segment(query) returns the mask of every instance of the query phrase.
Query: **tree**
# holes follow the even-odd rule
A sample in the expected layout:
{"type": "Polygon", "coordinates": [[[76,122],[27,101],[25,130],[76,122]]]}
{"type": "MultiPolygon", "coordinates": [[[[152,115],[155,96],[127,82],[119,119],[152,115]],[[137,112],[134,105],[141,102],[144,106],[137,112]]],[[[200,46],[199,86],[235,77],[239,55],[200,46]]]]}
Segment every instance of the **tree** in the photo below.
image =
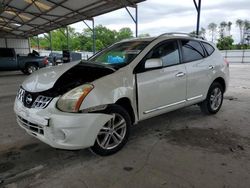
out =
{"type": "Polygon", "coordinates": [[[246,30],[250,29],[250,21],[249,20],[245,20],[244,23],[244,30],[246,30]]]}
{"type": "Polygon", "coordinates": [[[215,37],[217,28],[217,24],[213,23],[210,23],[208,26],[208,30],[210,31],[211,35],[212,42],[214,42],[215,37]]]}
{"type": "Polygon", "coordinates": [[[240,43],[243,44],[243,35],[244,21],[240,19],[238,19],[236,20],[236,24],[239,28],[240,32],[240,43]]]}
{"type": "Polygon", "coordinates": [[[249,20],[245,20],[244,23],[243,39],[243,41],[244,44],[248,43],[249,45],[249,37],[250,37],[248,33],[249,31],[250,33],[250,21],[249,20]]]}
{"type": "Polygon", "coordinates": [[[220,30],[219,33],[220,31],[220,38],[224,38],[225,34],[225,30],[227,26],[227,23],[224,21],[223,20],[220,24],[220,28],[219,26],[220,30]]]}
{"type": "MultiPolygon", "coordinates": [[[[104,26],[100,25],[99,25],[95,27],[96,43],[96,50],[98,51],[116,42],[127,38],[131,38],[133,37],[133,33],[130,28],[121,28],[118,32],[114,30],[111,30],[104,26]]],[[[93,35],[92,30],[91,31],[88,27],[86,30],[85,28],[82,34],[82,35],[86,37],[81,37],[83,42],[85,43],[84,48],[84,50],[91,51],[92,51],[92,40],[93,42],[92,35],[93,35]]]]}
{"type": "Polygon", "coordinates": [[[231,32],[232,22],[230,20],[227,24],[227,28],[229,35],[230,36],[231,36],[231,32]]]}
{"type": "Polygon", "coordinates": [[[199,35],[204,38],[207,38],[205,37],[206,35],[206,29],[202,27],[201,28],[200,32],[199,30],[199,35]]]}
{"type": "MultiPolygon", "coordinates": [[[[95,27],[96,49],[96,50],[100,50],[116,42],[127,38],[131,38],[133,37],[133,33],[130,28],[121,28],[118,32],[114,30],[111,30],[101,25],[99,25],[95,27]]],[[[81,33],[76,32],[74,28],[68,26],[69,36],[69,49],[71,50],[92,51],[93,45],[93,34],[92,30],[88,28],[83,30],[83,32],[81,33]]],[[[60,28],[51,32],[52,40],[52,49],[55,50],[62,50],[67,49],[67,32],[66,28],[60,28]]],[[[39,37],[39,41],[40,49],[45,49],[50,50],[50,39],[48,34],[43,34],[45,35],[39,37]]],[[[33,48],[37,48],[37,37],[31,37],[31,45],[33,48]]]]}
{"type": "Polygon", "coordinates": [[[121,28],[117,34],[116,40],[119,41],[124,39],[131,38],[133,37],[133,33],[130,28],[126,27],[125,28],[121,28]]]}
{"type": "Polygon", "coordinates": [[[219,50],[229,50],[233,48],[233,43],[234,41],[231,36],[226,36],[228,37],[223,37],[219,39],[218,40],[217,46],[219,50]]]}

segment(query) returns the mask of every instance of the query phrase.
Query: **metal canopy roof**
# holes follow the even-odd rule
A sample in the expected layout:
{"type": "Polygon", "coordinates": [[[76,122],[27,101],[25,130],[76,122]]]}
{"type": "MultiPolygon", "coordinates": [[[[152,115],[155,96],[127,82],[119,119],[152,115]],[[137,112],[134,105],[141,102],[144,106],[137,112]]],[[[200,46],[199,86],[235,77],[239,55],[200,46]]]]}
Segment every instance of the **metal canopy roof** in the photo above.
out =
{"type": "Polygon", "coordinates": [[[100,15],[122,8],[128,6],[134,6],[138,3],[146,0],[0,0],[0,37],[4,37],[9,38],[14,37],[21,38],[25,38],[33,36],[53,30],[83,20],[87,20],[100,15]]]}

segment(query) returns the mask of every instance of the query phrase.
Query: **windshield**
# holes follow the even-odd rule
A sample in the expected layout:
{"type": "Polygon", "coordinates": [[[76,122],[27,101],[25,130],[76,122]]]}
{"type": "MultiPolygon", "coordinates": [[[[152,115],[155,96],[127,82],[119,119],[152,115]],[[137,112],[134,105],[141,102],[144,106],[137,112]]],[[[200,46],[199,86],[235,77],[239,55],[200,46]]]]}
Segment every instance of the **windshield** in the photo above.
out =
{"type": "Polygon", "coordinates": [[[95,63],[105,65],[110,65],[114,67],[121,67],[126,65],[132,62],[133,59],[151,42],[149,41],[132,41],[128,42],[123,42],[115,44],[97,54],[91,58],[89,60],[95,63]]]}

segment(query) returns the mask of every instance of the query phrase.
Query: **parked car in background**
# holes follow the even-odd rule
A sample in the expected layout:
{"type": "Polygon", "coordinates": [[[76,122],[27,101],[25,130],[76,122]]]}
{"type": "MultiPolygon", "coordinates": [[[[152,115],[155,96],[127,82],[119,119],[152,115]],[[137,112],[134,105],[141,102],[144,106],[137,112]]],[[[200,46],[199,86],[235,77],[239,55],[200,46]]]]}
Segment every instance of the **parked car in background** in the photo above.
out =
{"type": "Polygon", "coordinates": [[[62,58],[63,60],[63,56],[62,53],[55,52],[51,52],[49,55],[50,63],[51,61],[52,65],[57,65],[63,62],[62,58]]]}
{"type": "Polygon", "coordinates": [[[20,70],[25,74],[30,74],[37,70],[37,69],[45,67],[49,64],[48,58],[46,57],[39,56],[39,54],[35,51],[34,51],[26,56],[21,56],[16,54],[14,49],[12,48],[0,48],[0,71],[9,71],[20,70]]]}
{"type": "Polygon", "coordinates": [[[63,58],[63,63],[68,63],[73,61],[82,60],[82,54],[78,52],[74,52],[67,50],[63,50],[63,56],[62,60],[63,58]]]}
{"type": "Polygon", "coordinates": [[[131,126],[143,120],[171,111],[187,106],[196,104],[200,106],[202,112],[213,115],[219,111],[223,102],[223,97],[228,85],[229,65],[223,58],[216,46],[202,39],[184,35],[164,34],[157,37],[125,40],[117,43],[98,53],[86,61],[74,62],[58,66],[42,69],[34,73],[23,82],[16,97],[14,110],[17,116],[17,123],[30,134],[53,147],[65,149],[80,149],[90,147],[92,151],[100,155],[110,155],[121,149],[127,142],[131,126]]]}

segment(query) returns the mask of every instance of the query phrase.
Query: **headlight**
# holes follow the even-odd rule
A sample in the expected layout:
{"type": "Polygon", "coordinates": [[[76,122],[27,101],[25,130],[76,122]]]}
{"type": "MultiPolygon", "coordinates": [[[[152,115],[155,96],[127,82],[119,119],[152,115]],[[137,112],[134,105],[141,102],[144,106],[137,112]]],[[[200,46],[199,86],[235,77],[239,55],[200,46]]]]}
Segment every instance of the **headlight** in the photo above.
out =
{"type": "Polygon", "coordinates": [[[67,112],[78,112],[83,100],[90,92],[94,87],[93,85],[89,84],[85,84],[73,89],[66,93],[62,96],[59,99],[57,103],[57,108],[62,111],[67,112]]]}

